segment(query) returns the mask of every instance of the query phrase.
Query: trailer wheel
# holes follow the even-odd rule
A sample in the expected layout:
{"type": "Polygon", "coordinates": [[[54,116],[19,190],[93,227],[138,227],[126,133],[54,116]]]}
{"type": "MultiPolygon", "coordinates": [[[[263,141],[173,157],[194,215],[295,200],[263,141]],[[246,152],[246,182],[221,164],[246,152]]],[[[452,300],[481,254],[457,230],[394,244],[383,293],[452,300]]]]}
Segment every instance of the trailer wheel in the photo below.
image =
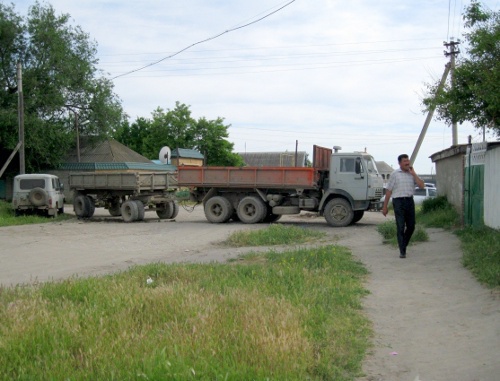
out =
{"type": "Polygon", "coordinates": [[[325,218],[329,225],[336,227],[345,227],[350,224],[354,217],[354,213],[350,204],[347,200],[340,198],[334,198],[327,203],[324,210],[324,214],[325,218]]]}
{"type": "Polygon", "coordinates": [[[132,222],[137,220],[139,216],[138,206],[136,202],[130,200],[125,202],[124,202],[121,207],[121,213],[123,218],[125,222],[132,222]]]}
{"type": "Polygon", "coordinates": [[[141,221],[144,220],[145,213],[145,209],[144,205],[142,201],[136,200],[135,202],[137,206],[138,212],[138,216],[137,220],[141,221]]]}
{"type": "Polygon", "coordinates": [[[93,198],[88,196],[86,196],[89,200],[90,206],[88,218],[89,218],[93,216],[95,212],[95,202],[93,198]]]}
{"type": "Polygon", "coordinates": [[[88,196],[82,195],[78,195],[74,200],[73,207],[74,205],[74,211],[77,217],[82,218],[88,218],[92,216],[93,215],[92,206],[93,204],[88,196]]]}
{"type": "Polygon", "coordinates": [[[38,188],[33,188],[29,193],[29,198],[28,198],[31,204],[35,206],[42,206],[46,204],[48,199],[48,195],[46,191],[42,188],[36,187],[38,188]]]}
{"type": "Polygon", "coordinates": [[[173,219],[178,216],[179,210],[179,206],[177,201],[171,201],[172,214],[170,218],[173,219]]]}
{"type": "Polygon", "coordinates": [[[165,203],[159,204],[156,205],[156,212],[159,218],[162,219],[171,219],[176,217],[179,211],[179,207],[177,203],[177,202],[170,201],[165,203]]]}
{"type": "Polygon", "coordinates": [[[354,211],[353,220],[352,219],[351,224],[354,224],[361,220],[364,214],[364,212],[362,209],[361,211],[357,210],[359,211],[354,211]]]}
{"type": "Polygon", "coordinates": [[[248,224],[258,223],[264,220],[266,216],[267,212],[267,208],[263,201],[259,198],[254,196],[249,196],[242,199],[239,203],[237,212],[241,222],[248,224]]]}
{"type": "Polygon", "coordinates": [[[120,216],[121,214],[121,209],[120,200],[119,198],[115,198],[111,200],[109,204],[108,211],[109,212],[111,216],[120,216]]]}
{"type": "Polygon", "coordinates": [[[216,196],[209,199],[205,204],[204,209],[205,215],[208,221],[214,223],[223,223],[229,221],[234,211],[233,206],[227,198],[220,196],[216,196]]]}

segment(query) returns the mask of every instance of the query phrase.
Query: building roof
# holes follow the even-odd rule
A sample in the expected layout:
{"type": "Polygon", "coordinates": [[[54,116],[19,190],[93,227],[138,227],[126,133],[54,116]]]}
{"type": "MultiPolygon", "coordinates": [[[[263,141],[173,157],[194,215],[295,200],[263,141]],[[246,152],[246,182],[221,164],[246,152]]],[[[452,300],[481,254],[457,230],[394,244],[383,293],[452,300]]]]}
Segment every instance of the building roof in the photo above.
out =
{"type": "MultiPolygon", "coordinates": [[[[143,156],[115,140],[111,139],[94,143],[87,139],[80,139],[80,163],[151,163],[151,160],[143,156]]],[[[78,163],[77,151],[76,148],[63,159],[63,163],[78,163]]]]}
{"type": "MultiPolygon", "coordinates": [[[[269,166],[270,167],[291,167],[295,166],[295,152],[246,152],[244,153],[237,153],[242,157],[244,161],[248,166],[259,167],[269,166]]],[[[297,154],[297,166],[302,167],[306,166],[307,153],[303,151],[299,151],[297,154]]]]}
{"type": "Polygon", "coordinates": [[[377,168],[380,173],[392,173],[394,170],[394,168],[393,168],[384,161],[376,161],[377,168]]]}
{"type": "Polygon", "coordinates": [[[198,151],[194,149],[176,148],[171,151],[171,157],[174,158],[188,158],[199,159],[203,160],[204,156],[198,151]]]}

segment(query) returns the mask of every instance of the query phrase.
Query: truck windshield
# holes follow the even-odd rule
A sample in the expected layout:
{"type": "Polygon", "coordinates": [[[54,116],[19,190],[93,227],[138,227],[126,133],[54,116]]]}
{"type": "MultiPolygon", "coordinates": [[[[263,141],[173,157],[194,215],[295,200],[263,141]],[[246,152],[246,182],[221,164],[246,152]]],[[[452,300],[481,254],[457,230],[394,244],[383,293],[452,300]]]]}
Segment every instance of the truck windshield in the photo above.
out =
{"type": "Polygon", "coordinates": [[[365,161],[367,161],[367,169],[368,173],[372,173],[377,174],[378,172],[378,170],[375,161],[374,162],[373,158],[369,158],[365,161]]]}

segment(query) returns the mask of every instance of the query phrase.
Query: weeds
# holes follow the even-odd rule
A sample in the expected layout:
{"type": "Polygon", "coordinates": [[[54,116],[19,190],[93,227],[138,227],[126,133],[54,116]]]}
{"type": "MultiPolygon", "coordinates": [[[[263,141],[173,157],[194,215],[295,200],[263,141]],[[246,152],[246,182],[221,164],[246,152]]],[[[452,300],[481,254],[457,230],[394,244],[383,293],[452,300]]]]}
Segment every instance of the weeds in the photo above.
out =
{"type": "Polygon", "coordinates": [[[0,379],[69,379],[74,380],[145,379],[185,380],[189,379],[232,380],[250,379],[255,380],[352,380],[360,371],[371,333],[369,322],[361,311],[361,299],[367,292],[361,285],[367,269],[353,259],[347,249],[332,245],[309,250],[297,250],[280,253],[254,254],[241,258],[237,264],[153,264],[134,268],[127,272],[99,278],[71,279],[58,283],[46,283],[37,287],[0,288],[0,379]],[[153,280],[152,285],[145,282],[149,275],[153,280]]]}
{"type": "Polygon", "coordinates": [[[16,216],[12,208],[11,204],[4,201],[0,201],[0,227],[9,226],[22,225],[44,223],[57,221],[61,221],[73,218],[72,216],[64,214],[58,216],[54,218],[45,216],[33,215],[26,215],[16,216]]]}
{"type": "Polygon", "coordinates": [[[323,238],[325,233],[303,228],[292,226],[288,226],[280,224],[273,224],[266,228],[256,231],[240,231],[232,234],[224,244],[230,246],[238,247],[249,246],[265,246],[278,245],[297,244],[309,242],[323,238]]]}

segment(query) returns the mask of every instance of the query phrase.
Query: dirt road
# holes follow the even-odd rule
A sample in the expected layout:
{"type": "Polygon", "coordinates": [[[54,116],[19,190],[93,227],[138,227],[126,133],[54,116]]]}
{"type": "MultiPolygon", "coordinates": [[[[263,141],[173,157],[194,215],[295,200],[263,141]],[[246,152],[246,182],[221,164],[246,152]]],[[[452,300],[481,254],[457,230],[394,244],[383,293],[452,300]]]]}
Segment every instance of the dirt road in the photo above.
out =
{"type": "MultiPolygon", "coordinates": [[[[461,254],[457,238],[452,234],[438,230],[430,230],[430,241],[410,247],[407,259],[399,259],[397,250],[382,244],[375,226],[386,219],[379,213],[366,213],[361,222],[348,228],[334,229],[328,227],[323,218],[312,218],[306,215],[284,217],[280,223],[302,225],[327,232],[327,243],[335,242],[349,247],[371,272],[366,287],[372,292],[365,300],[366,313],[373,322],[375,331],[373,352],[367,357],[364,366],[366,376],[359,381],[449,381],[491,381],[500,379],[498,355],[500,348],[500,297],[483,287],[460,264],[461,254]]],[[[82,276],[103,274],[126,269],[132,265],[160,261],[169,263],[186,261],[195,262],[224,261],[245,252],[246,248],[234,249],[222,248],[216,244],[235,231],[245,229],[260,229],[263,225],[221,224],[210,224],[204,218],[202,210],[198,206],[192,214],[182,209],[175,221],[159,220],[154,214],[146,213],[146,221],[129,224],[108,216],[106,211],[99,209],[91,221],[80,221],[0,228],[0,285],[8,286],[23,283],[62,279],[75,275],[82,276]]]]}

